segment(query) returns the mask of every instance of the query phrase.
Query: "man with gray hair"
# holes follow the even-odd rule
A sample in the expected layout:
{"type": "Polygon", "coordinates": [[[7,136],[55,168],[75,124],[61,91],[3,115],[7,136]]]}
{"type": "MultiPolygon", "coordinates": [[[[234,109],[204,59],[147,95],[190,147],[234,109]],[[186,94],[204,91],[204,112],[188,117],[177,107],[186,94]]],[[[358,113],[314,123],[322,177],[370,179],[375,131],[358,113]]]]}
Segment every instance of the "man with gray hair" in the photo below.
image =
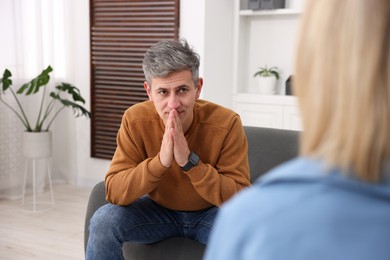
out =
{"type": "Polygon", "coordinates": [[[117,137],[117,148],[105,178],[106,192],[106,199],[110,202],[97,210],[91,220],[89,229],[90,233],[86,255],[87,259],[120,259],[122,255],[122,244],[127,241],[134,241],[147,244],[156,242],[172,237],[185,237],[206,244],[218,207],[240,190],[250,185],[246,138],[239,115],[228,109],[213,103],[199,99],[204,80],[199,76],[199,56],[188,44],[185,40],[158,42],[146,52],[143,62],[143,68],[146,80],[143,84],[150,100],[132,106],[125,111],[117,137]]]}

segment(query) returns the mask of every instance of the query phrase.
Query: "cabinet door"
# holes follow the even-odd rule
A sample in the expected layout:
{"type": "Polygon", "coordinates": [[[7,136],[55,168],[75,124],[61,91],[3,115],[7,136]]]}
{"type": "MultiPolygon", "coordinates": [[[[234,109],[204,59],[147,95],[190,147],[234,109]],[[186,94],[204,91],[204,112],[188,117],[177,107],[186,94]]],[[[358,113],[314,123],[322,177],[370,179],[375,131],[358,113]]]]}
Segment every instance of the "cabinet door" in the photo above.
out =
{"type": "Polygon", "coordinates": [[[283,128],[292,130],[296,130],[300,131],[303,130],[302,127],[301,120],[298,108],[294,106],[285,106],[284,109],[283,117],[284,121],[283,124],[283,128]]]}
{"type": "Polygon", "coordinates": [[[236,112],[240,115],[243,125],[250,126],[264,127],[275,128],[283,128],[283,107],[281,106],[255,104],[254,104],[236,103],[236,112]]]}

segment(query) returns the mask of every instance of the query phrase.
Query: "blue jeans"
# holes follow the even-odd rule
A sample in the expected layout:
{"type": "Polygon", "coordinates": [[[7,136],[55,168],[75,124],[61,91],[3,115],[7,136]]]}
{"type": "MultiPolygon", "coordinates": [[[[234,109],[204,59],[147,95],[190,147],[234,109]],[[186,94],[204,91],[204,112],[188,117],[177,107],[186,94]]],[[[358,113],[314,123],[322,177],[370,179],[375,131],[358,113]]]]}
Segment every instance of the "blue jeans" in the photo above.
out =
{"type": "Polygon", "coordinates": [[[207,242],[218,208],[214,207],[198,211],[176,211],[165,208],[153,201],[148,196],[144,196],[127,206],[120,206],[111,204],[107,204],[101,207],[96,211],[91,219],[89,227],[89,238],[86,253],[86,259],[123,259],[122,244],[125,242],[135,242],[149,244],[173,237],[183,237],[195,240],[203,244],[207,242]]]}

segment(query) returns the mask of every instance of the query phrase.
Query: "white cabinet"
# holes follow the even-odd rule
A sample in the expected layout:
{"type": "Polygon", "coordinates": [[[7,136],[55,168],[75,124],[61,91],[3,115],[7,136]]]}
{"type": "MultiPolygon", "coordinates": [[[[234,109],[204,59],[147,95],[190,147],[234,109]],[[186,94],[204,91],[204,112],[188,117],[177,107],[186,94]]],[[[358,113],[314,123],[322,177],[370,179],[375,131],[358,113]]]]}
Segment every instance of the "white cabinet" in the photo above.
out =
{"type": "Polygon", "coordinates": [[[274,128],[282,128],[283,124],[283,107],[275,105],[266,105],[257,103],[253,104],[250,104],[246,102],[238,103],[237,102],[237,106],[236,110],[241,116],[242,121],[244,125],[255,126],[267,127],[274,128]]]}
{"type": "Polygon", "coordinates": [[[291,96],[280,96],[274,95],[270,96],[264,95],[241,94],[234,97],[234,101],[235,105],[234,110],[240,115],[243,125],[252,126],[275,128],[297,130],[302,130],[302,128],[299,113],[296,102],[296,98],[291,96]]]}
{"type": "Polygon", "coordinates": [[[284,105],[283,108],[283,129],[299,130],[303,130],[301,122],[300,113],[299,115],[298,107],[295,105],[284,105]]]}
{"type": "Polygon", "coordinates": [[[247,9],[248,4],[248,0],[235,0],[233,58],[233,107],[240,115],[244,125],[260,126],[267,127],[288,129],[301,130],[300,116],[298,111],[295,97],[291,96],[285,96],[285,82],[292,73],[298,24],[301,10],[296,8],[301,0],[293,0],[287,1],[287,8],[275,10],[263,10],[255,11],[247,9]],[[253,76],[258,67],[269,66],[278,66],[281,78],[278,82],[278,95],[267,96],[265,95],[260,95],[256,79],[253,76]]]}

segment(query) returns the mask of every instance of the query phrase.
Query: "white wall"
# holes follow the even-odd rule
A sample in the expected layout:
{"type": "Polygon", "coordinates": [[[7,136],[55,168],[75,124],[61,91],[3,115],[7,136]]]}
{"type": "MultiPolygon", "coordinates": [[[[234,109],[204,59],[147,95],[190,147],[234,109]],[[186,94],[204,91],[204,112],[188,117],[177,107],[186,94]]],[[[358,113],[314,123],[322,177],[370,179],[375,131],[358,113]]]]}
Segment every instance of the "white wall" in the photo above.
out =
{"type": "Polygon", "coordinates": [[[207,1],[205,13],[205,23],[204,38],[205,46],[203,58],[204,72],[204,88],[203,90],[204,98],[229,108],[232,108],[233,76],[232,77],[233,66],[232,62],[233,58],[233,27],[234,1],[220,0],[214,0],[212,1],[207,1]]]}
{"type": "Polygon", "coordinates": [[[201,57],[201,62],[199,74],[203,77],[204,75],[204,66],[203,61],[205,45],[205,38],[204,34],[205,28],[205,8],[206,0],[181,0],[180,3],[180,37],[187,39],[188,42],[195,50],[201,57]]]}
{"type": "Polygon", "coordinates": [[[201,57],[200,75],[204,78],[204,85],[201,98],[203,98],[230,108],[232,107],[232,76],[233,20],[234,1],[222,0],[212,0],[214,1],[199,0],[195,1],[191,0],[181,0],[180,19],[180,35],[188,40],[191,45],[193,45],[201,57]]]}
{"type": "MultiPolygon", "coordinates": [[[[72,70],[74,77],[75,86],[78,86],[86,99],[87,106],[90,107],[90,71],[89,22],[89,0],[71,0],[72,4],[69,12],[72,31],[70,35],[72,44],[70,47],[73,53],[72,58],[74,66],[72,70]]],[[[91,121],[83,118],[75,119],[75,127],[70,139],[76,140],[68,144],[63,143],[61,147],[67,146],[71,146],[67,152],[74,151],[71,155],[70,166],[68,163],[69,170],[77,172],[76,181],[77,184],[83,186],[91,186],[104,179],[105,174],[110,162],[109,160],[94,159],[90,157],[90,127],[91,121]]],[[[57,160],[57,165],[61,166],[60,160],[57,160]]]]}

